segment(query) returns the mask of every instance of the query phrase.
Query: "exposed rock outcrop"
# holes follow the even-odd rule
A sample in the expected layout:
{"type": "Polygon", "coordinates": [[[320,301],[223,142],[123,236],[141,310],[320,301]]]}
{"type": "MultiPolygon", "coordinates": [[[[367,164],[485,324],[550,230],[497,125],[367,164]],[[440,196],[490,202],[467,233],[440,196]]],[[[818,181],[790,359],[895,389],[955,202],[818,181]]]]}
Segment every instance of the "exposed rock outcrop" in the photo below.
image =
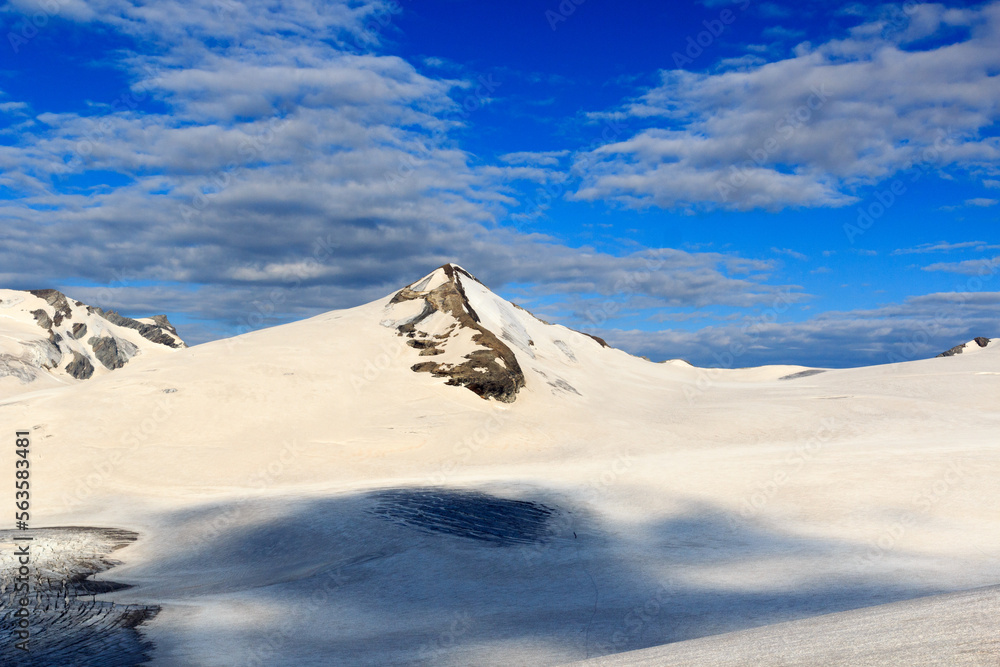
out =
{"type": "Polygon", "coordinates": [[[72,310],[67,297],[59,291],[54,289],[31,290],[29,293],[45,300],[47,304],[55,308],[55,312],[52,321],[53,326],[60,326],[64,318],[67,319],[72,319],[72,310]]]}
{"type": "Polygon", "coordinates": [[[77,379],[84,380],[89,379],[93,374],[95,369],[89,359],[78,352],[74,350],[73,355],[73,360],[67,365],[65,370],[73,377],[77,379]]]}
{"type": "Polygon", "coordinates": [[[121,368],[138,352],[138,348],[130,342],[110,336],[93,337],[88,340],[97,358],[104,366],[110,370],[121,368]]]}
{"type": "Polygon", "coordinates": [[[152,342],[165,345],[174,348],[179,348],[185,346],[178,336],[176,330],[170,323],[165,315],[157,315],[152,318],[156,324],[152,325],[130,318],[122,316],[114,311],[105,311],[99,307],[91,310],[114,324],[137,330],[141,336],[152,342]]]}
{"type": "Polygon", "coordinates": [[[49,330],[53,327],[53,321],[45,311],[41,309],[33,310],[32,314],[42,329],[49,330]]]}
{"type": "Polygon", "coordinates": [[[492,332],[481,325],[479,316],[469,302],[462,284],[462,279],[476,280],[472,275],[459,267],[447,263],[439,269],[446,278],[430,290],[423,290],[428,285],[425,281],[405,287],[393,296],[388,306],[410,301],[423,302],[420,313],[396,326],[399,335],[409,338],[408,345],[421,350],[421,356],[435,356],[443,353],[446,341],[462,333],[471,334],[471,342],[478,348],[464,355],[461,363],[437,362],[429,361],[416,364],[411,368],[416,372],[428,372],[436,376],[449,378],[447,384],[464,386],[483,398],[494,398],[503,402],[514,402],[517,392],[525,385],[525,377],[512,350],[492,332]],[[434,333],[421,326],[436,313],[446,314],[452,324],[444,333],[434,333]]]}
{"type": "MultiPolygon", "coordinates": [[[[962,354],[968,343],[964,343],[956,346],[940,354],[938,354],[936,358],[953,356],[955,355],[962,354]]],[[[980,348],[984,348],[989,344],[990,339],[983,337],[975,337],[972,342],[977,344],[980,348]]]]}
{"type": "Polygon", "coordinates": [[[74,301],[58,290],[50,289],[22,291],[0,289],[0,369],[1,390],[4,396],[24,390],[20,386],[40,381],[44,384],[54,377],[83,380],[107,371],[120,369],[136,356],[145,352],[168,348],[177,349],[186,346],[164,314],[139,320],[74,301]]]}

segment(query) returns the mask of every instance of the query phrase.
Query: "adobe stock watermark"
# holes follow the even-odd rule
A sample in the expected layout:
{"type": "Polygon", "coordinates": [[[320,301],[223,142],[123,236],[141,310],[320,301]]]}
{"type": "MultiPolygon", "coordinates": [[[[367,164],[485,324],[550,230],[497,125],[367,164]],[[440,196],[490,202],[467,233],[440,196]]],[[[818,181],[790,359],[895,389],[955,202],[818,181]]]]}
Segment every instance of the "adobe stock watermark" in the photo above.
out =
{"type": "MultiPolygon", "coordinates": [[[[884,188],[876,191],[869,199],[868,203],[863,204],[856,209],[857,215],[855,223],[845,223],[842,228],[848,241],[852,244],[874,226],[908,190],[905,177],[895,179],[884,188]]],[[[902,173],[912,172],[907,179],[913,184],[930,171],[933,165],[939,162],[942,156],[953,146],[952,142],[953,134],[951,130],[942,129],[932,145],[921,150],[920,160],[902,173]]]]}
{"type": "MultiPolygon", "coordinates": [[[[628,449],[617,451],[606,467],[598,474],[590,478],[576,494],[572,502],[563,506],[547,526],[550,535],[567,537],[571,533],[574,540],[578,539],[576,530],[582,527],[580,518],[589,515],[588,507],[607,498],[612,488],[624,476],[631,471],[636,461],[636,453],[628,449]]],[[[541,540],[519,546],[519,551],[524,565],[534,566],[539,558],[554,546],[555,542],[551,540],[541,540]]],[[[518,559],[511,558],[507,563],[512,567],[518,567],[518,559]]]]}
{"type": "Polygon", "coordinates": [[[46,0],[39,5],[40,9],[29,16],[22,15],[21,19],[14,24],[7,34],[7,40],[14,54],[18,54],[20,50],[39,34],[40,30],[46,27],[51,20],[68,0],[46,0]]]}
{"type": "Polygon", "coordinates": [[[359,33],[355,35],[353,45],[358,51],[364,52],[379,42],[383,31],[393,23],[396,17],[402,13],[404,7],[396,0],[390,0],[376,6],[375,10],[363,25],[359,33]]]}
{"type": "Polygon", "coordinates": [[[259,492],[269,489],[283,476],[287,469],[303,452],[303,446],[295,440],[285,440],[279,449],[275,447],[275,454],[267,464],[261,464],[256,471],[248,476],[243,487],[255,490],[245,493],[227,505],[226,508],[213,514],[211,521],[190,540],[195,544],[202,544],[214,541],[228,530],[234,529],[248,516],[252,516],[255,511],[254,503],[259,500],[259,492]]]}
{"type": "MultiPolygon", "coordinates": [[[[819,456],[825,445],[831,441],[839,425],[834,417],[821,419],[819,428],[808,439],[793,446],[777,468],[765,480],[755,484],[753,490],[740,501],[738,516],[744,520],[751,519],[761,512],[795,476],[800,471],[819,456]]],[[[728,518],[730,530],[738,528],[736,515],[728,518]]]]}
{"type": "MultiPolygon", "coordinates": [[[[625,276],[617,280],[614,285],[614,292],[618,295],[634,295],[640,292],[639,286],[649,280],[653,274],[661,270],[666,262],[661,256],[654,259],[646,257],[644,261],[645,265],[644,270],[627,272],[625,276]]],[[[619,301],[608,299],[602,303],[586,310],[585,317],[589,323],[599,328],[610,318],[618,314],[624,304],[619,301]]]]}
{"type": "Polygon", "coordinates": [[[276,656],[287,650],[287,645],[301,636],[302,625],[319,610],[331,604],[331,599],[349,582],[342,566],[337,566],[326,571],[321,578],[317,577],[311,583],[311,591],[307,599],[296,607],[292,613],[283,616],[281,621],[260,636],[256,637],[254,643],[244,648],[243,659],[240,663],[249,667],[263,667],[274,664],[276,656]]]}
{"type": "Polygon", "coordinates": [[[111,479],[119,468],[129,457],[137,453],[159,430],[161,426],[169,420],[174,410],[174,405],[170,399],[161,396],[154,407],[137,425],[121,436],[119,443],[123,449],[110,451],[103,459],[92,466],[90,472],[78,478],[72,489],[64,489],[61,497],[62,509],[68,509],[80,506],[111,479]]]}
{"type": "Polygon", "coordinates": [[[679,69],[692,63],[722,35],[726,32],[727,28],[735,22],[740,13],[744,12],[750,5],[750,0],[745,0],[736,7],[737,11],[727,7],[720,11],[717,18],[702,21],[702,25],[705,29],[693,35],[687,36],[684,52],[674,51],[672,57],[675,67],[679,69]]]}
{"type": "Polygon", "coordinates": [[[274,116],[266,121],[263,128],[244,138],[237,147],[239,161],[231,161],[224,167],[210,174],[207,180],[191,198],[188,204],[180,204],[179,208],[182,219],[186,222],[191,222],[192,218],[198,216],[223,192],[248,170],[250,165],[262,158],[266,150],[274,141],[278,133],[287,126],[290,120],[281,116],[274,116]]]}
{"type": "Polygon", "coordinates": [[[795,301],[791,290],[787,288],[776,293],[771,305],[758,315],[746,320],[740,330],[740,336],[734,336],[734,340],[721,352],[712,350],[716,363],[706,368],[699,368],[694,385],[686,385],[682,391],[689,405],[693,405],[696,399],[702,396],[713,386],[724,370],[734,368],[737,360],[747,352],[766,327],[777,322],[779,316],[787,311],[795,301]]]}
{"type": "MultiPolygon", "coordinates": [[[[458,110],[447,114],[444,119],[450,123],[459,123],[468,119],[475,112],[483,108],[491,102],[494,94],[501,86],[503,82],[495,80],[492,73],[478,76],[470,87],[471,91],[460,101],[458,110]]],[[[414,173],[418,173],[426,158],[431,156],[430,150],[424,155],[407,153],[399,157],[397,168],[385,172],[384,178],[389,191],[395,193],[414,173]]],[[[439,139],[446,131],[444,125],[438,125],[432,136],[439,139]]]]}
{"type": "Polygon", "coordinates": [[[511,417],[510,411],[491,404],[490,412],[487,418],[461,440],[454,443],[450,457],[437,465],[437,469],[427,476],[427,484],[438,486],[444,485],[451,476],[457,472],[460,467],[469,463],[475,454],[488,445],[502,430],[511,417]]]}
{"type": "Polygon", "coordinates": [[[773,155],[820,111],[830,98],[824,83],[817,86],[810,86],[810,93],[803,104],[789,111],[775,122],[773,133],[764,140],[757,148],[747,149],[748,159],[737,165],[730,165],[727,176],[716,181],[716,188],[723,201],[729,201],[731,195],[748,183],[754,171],[764,167],[770,162],[773,155]]]}
{"type": "Polygon", "coordinates": [[[948,331],[955,321],[956,312],[966,308],[969,300],[967,294],[982,291],[986,282],[992,280],[1000,269],[1000,257],[982,260],[977,273],[968,277],[963,284],[956,284],[953,288],[954,299],[949,303],[949,307],[937,309],[931,318],[920,320],[915,329],[910,331],[906,340],[899,349],[889,351],[885,360],[891,364],[910,361],[924,357],[928,346],[935,337],[948,331]]]}
{"type": "Polygon", "coordinates": [[[882,19],[884,24],[881,34],[882,39],[889,39],[893,34],[901,32],[908,28],[911,21],[911,17],[915,12],[920,3],[913,0],[908,0],[900,6],[892,5],[883,13],[882,19]]]}
{"type": "Polygon", "coordinates": [[[915,509],[906,511],[895,521],[879,534],[877,538],[870,542],[861,555],[855,556],[853,563],[856,570],[863,570],[871,567],[898,547],[900,541],[917,523],[920,518],[929,514],[932,509],[945,498],[965,479],[966,471],[961,461],[952,461],[938,479],[915,495],[912,502],[915,509]]]}
{"type": "Polygon", "coordinates": [[[317,236],[311,246],[311,255],[291,269],[293,276],[289,284],[281,288],[272,288],[265,294],[263,299],[256,299],[251,302],[253,309],[249,314],[239,319],[235,334],[225,339],[228,349],[232,349],[244,341],[239,336],[259,328],[267,321],[275,316],[279,305],[285,302],[287,297],[286,290],[298,288],[304,281],[320,272],[324,264],[339,246],[332,234],[317,236]]]}
{"type": "Polygon", "coordinates": [[[556,31],[560,24],[568,20],[586,0],[561,0],[554,10],[550,9],[544,12],[544,17],[548,23],[552,31],[556,31]]]}
{"type": "Polygon", "coordinates": [[[666,610],[671,599],[676,596],[680,588],[679,581],[671,577],[664,583],[659,585],[653,594],[640,604],[634,606],[625,614],[610,636],[610,641],[600,642],[594,647],[599,655],[608,655],[626,650],[642,637],[648,626],[656,621],[661,614],[666,610]]]}
{"type": "MultiPolygon", "coordinates": [[[[111,116],[105,116],[97,120],[89,117],[85,119],[89,127],[73,146],[72,155],[66,162],[66,167],[71,170],[80,168],[85,162],[93,160],[95,151],[101,144],[105,138],[113,133],[115,127],[111,116]]],[[[157,84],[161,77],[161,69],[155,66],[143,65],[142,70],[144,78],[109,103],[112,113],[136,109],[148,99],[150,92],[157,84]]]]}
{"type": "Polygon", "coordinates": [[[140,278],[139,274],[123,267],[119,269],[113,269],[111,275],[111,279],[96,292],[93,296],[88,299],[88,303],[93,306],[101,308],[105,310],[116,307],[123,300],[116,296],[119,290],[124,290],[140,278]]]}
{"type": "MultiPolygon", "coordinates": [[[[528,200],[524,212],[511,215],[511,219],[516,222],[515,228],[523,231],[524,222],[542,215],[552,202],[563,196],[567,190],[562,182],[547,182],[536,190],[535,195],[528,200]]],[[[587,148],[582,151],[582,155],[572,167],[573,171],[585,173],[589,171],[597,160],[595,153],[601,147],[615,142],[619,136],[627,131],[627,126],[615,118],[605,118],[600,137],[592,142],[587,148]]]]}
{"type": "Polygon", "coordinates": [[[467,611],[455,612],[453,619],[446,629],[424,643],[417,649],[416,656],[419,661],[430,664],[435,660],[440,658],[441,654],[453,649],[457,644],[459,639],[466,635],[473,627],[473,617],[467,611]]]}

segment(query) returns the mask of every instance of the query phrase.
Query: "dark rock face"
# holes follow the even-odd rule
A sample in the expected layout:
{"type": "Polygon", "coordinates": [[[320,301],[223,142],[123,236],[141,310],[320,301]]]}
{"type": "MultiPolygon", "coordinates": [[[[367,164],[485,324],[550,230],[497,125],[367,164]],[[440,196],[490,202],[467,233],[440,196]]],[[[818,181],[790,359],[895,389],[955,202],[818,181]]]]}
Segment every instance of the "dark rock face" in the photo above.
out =
{"type": "Polygon", "coordinates": [[[606,348],[610,347],[608,343],[603,339],[595,335],[589,334],[585,332],[578,332],[598,342],[601,346],[606,348]]]}
{"type": "MultiPolygon", "coordinates": [[[[966,344],[960,344],[936,356],[936,358],[953,356],[962,353],[966,344]]],[[[981,337],[977,337],[972,340],[980,347],[983,348],[989,344],[990,340],[989,338],[981,337]]]]}
{"type": "Polygon", "coordinates": [[[138,352],[138,348],[130,342],[108,336],[89,338],[88,343],[93,349],[96,357],[107,369],[114,370],[122,367],[138,352]]]}
{"type": "Polygon", "coordinates": [[[41,309],[38,309],[31,312],[40,327],[50,331],[53,325],[53,321],[45,311],[41,309]]]}
{"type": "MultiPolygon", "coordinates": [[[[134,532],[107,528],[62,527],[29,530],[32,562],[30,620],[32,630],[27,654],[15,648],[12,640],[17,621],[13,614],[19,607],[14,591],[18,564],[11,549],[0,557],[0,664],[51,667],[82,665],[97,667],[130,667],[147,663],[154,645],[142,636],[138,627],[160,611],[156,606],[119,604],[109,601],[96,601],[94,595],[125,589],[127,585],[104,580],[94,581],[89,576],[109,569],[119,563],[107,557],[110,553],[135,541],[138,536],[134,532]]],[[[0,542],[13,543],[14,532],[24,535],[22,531],[0,530],[0,542]]]]}
{"type": "Polygon", "coordinates": [[[457,327],[471,330],[473,342],[486,349],[477,350],[465,356],[466,361],[460,364],[425,362],[411,366],[415,372],[429,372],[436,376],[449,378],[447,384],[466,387],[485,399],[494,398],[503,402],[514,402],[517,393],[525,384],[524,375],[513,351],[490,331],[480,324],[480,319],[469,302],[461,283],[461,276],[476,281],[472,275],[455,266],[447,265],[441,267],[449,279],[430,292],[418,292],[406,287],[399,291],[390,301],[390,305],[411,300],[424,300],[424,308],[418,316],[397,327],[398,334],[410,338],[409,345],[421,350],[421,356],[430,356],[443,353],[442,345],[444,336],[429,336],[420,331],[417,325],[436,312],[446,313],[455,319],[457,327]]]}
{"type": "Polygon", "coordinates": [[[65,370],[73,377],[77,379],[84,380],[89,379],[93,374],[95,369],[89,359],[78,352],[73,351],[74,359],[67,365],[65,370]]]}
{"type": "Polygon", "coordinates": [[[158,315],[151,318],[156,322],[156,326],[148,324],[120,315],[114,311],[105,311],[100,308],[92,308],[91,311],[96,313],[105,319],[117,325],[133,329],[139,332],[143,337],[152,342],[162,344],[172,348],[184,347],[184,344],[179,342],[169,335],[165,331],[176,336],[176,330],[169,322],[165,315],[158,315]]]}
{"type": "MultiPolygon", "coordinates": [[[[44,376],[39,371],[58,369],[76,379],[90,379],[101,364],[109,370],[120,369],[146,345],[145,340],[137,344],[128,340],[117,327],[125,327],[136,331],[151,343],[165,345],[174,349],[186,347],[165,315],[154,316],[150,322],[142,322],[69,299],[55,288],[29,291],[32,296],[45,302],[46,306],[31,310],[31,299],[23,307],[22,313],[30,312],[39,326],[46,332],[48,340],[38,339],[19,340],[23,349],[17,354],[8,353],[0,354],[0,377],[13,376],[25,385],[44,376]]],[[[11,306],[25,301],[24,296],[13,298],[11,306]]]]}
{"type": "Polygon", "coordinates": [[[72,312],[67,297],[62,293],[55,289],[29,290],[32,295],[43,299],[51,306],[55,307],[55,313],[52,321],[55,326],[60,326],[64,319],[72,319],[72,312]]]}
{"type": "Polygon", "coordinates": [[[374,495],[376,503],[373,513],[389,520],[425,531],[443,533],[474,540],[490,542],[500,546],[536,543],[542,541],[550,532],[550,521],[556,513],[553,509],[538,503],[507,499],[473,491],[428,488],[430,489],[395,489],[379,492],[374,495]]]}

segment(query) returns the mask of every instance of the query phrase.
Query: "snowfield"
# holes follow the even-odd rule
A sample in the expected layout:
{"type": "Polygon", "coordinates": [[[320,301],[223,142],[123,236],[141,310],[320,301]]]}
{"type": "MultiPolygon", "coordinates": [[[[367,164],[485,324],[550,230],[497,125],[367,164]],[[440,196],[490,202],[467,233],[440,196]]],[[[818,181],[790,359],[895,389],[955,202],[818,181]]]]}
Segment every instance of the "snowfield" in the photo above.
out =
{"type": "MultiPolygon", "coordinates": [[[[683,362],[651,363],[561,326],[542,323],[455,268],[436,271],[409,287],[421,298],[457,277],[478,322],[514,354],[525,380],[510,403],[486,398],[444,376],[411,368],[429,361],[455,364],[483,347],[461,316],[436,310],[408,337],[398,326],[423,312],[415,300],[392,303],[394,294],[366,305],[195,347],[135,357],[126,367],[84,381],[0,398],[1,422],[32,433],[33,526],[103,526],[139,533],[139,540],[115,553],[114,581],[135,586],[106,596],[117,603],[156,606],[160,611],[140,628],[154,644],[153,665],[557,665],[623,653],[606,664],[773,664],[819,664],[877,631],[900,641],[919,632],[940,664],[997,664],[996,634],[946,631],[964,620],[958,598],[935,598],[938,604],[822,615],[1000,584],[1000,499],[995,491],[1000,462],[1000,344],[995,340],[951,357],[809,374],[797,366],[705,370],[683,362]],[[407,342],[444,333],[437,355],[407,342]],[[915,623],[919,608],[939,621],[915,623]],[[649,646],[660,654],[623,655],[649,646]],[[758,663],[740,660],[764,649],[758,663]]],[[[863,664],[918,664],[891,646],[868,642],[863,664]]],[[[997,588],[977,591],[976,604],[995,613],[997,588]]],[[[13,453],[5,447],[2,467],[13,469],[13,453]]]]}

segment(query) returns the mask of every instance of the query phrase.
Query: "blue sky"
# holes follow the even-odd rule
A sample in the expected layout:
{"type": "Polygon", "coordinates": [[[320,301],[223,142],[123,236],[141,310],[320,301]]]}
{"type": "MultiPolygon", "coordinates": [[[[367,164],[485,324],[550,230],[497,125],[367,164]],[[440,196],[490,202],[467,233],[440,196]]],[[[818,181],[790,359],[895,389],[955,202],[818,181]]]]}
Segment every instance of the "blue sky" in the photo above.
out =
{"type": "Polygon", "coordinates": [[[1000,137],[1000,3],[845,4],[706,0],[682,3],[566,1],[487,3],[459,0],[345,2],[17,0],[4,4],[0,101],[0,283],[11,288],[59,287],[78,299],[138,316],[165,311],[194,344],[381,298],[446,261],[459,262],[498,292],[547,319],[596,333],[635,354],[738,366],[772,363],[849,366],[928,356],[977,335],[1000,336],[1000,137]]]}

